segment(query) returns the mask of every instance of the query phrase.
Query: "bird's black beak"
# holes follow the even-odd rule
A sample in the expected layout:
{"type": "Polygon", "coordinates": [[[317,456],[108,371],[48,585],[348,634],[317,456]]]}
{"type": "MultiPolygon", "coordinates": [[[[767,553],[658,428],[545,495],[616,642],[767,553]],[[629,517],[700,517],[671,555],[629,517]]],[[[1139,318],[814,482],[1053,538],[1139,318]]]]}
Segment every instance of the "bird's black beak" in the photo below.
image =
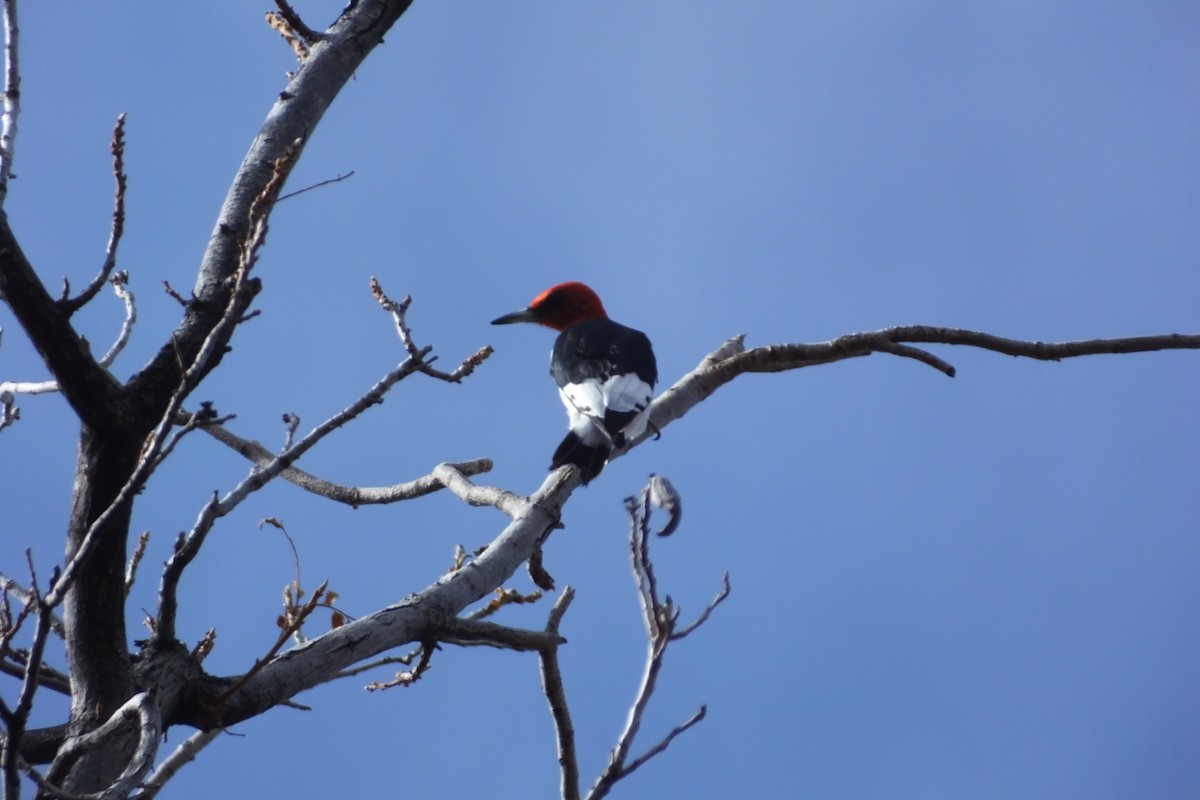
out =
{"type": "Polygon", "coordinates": [[[510,324],[524,322],[537,322],[534,311],[530,308],[526,308],[521,310],[504,315],[492,321],[492,325],[510,324]]]}

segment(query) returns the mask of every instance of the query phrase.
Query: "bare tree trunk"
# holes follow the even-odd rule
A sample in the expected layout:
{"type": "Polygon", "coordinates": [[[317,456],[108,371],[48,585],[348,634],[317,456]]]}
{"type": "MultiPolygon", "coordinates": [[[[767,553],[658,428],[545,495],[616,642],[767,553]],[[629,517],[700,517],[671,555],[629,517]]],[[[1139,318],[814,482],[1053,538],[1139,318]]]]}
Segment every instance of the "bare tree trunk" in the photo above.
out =
{"type": "MultiPolygon", "coordinates": [[[[132,695],[133,688],[124,613],[125,569],[131,502],[124,502],[95,533],[99,537],[63,601],[67,659],[72,680],[70,735],[81,735],[101,724],[132,695]]],[[[76,554],[95,519],[112,503],[136,466],[138,440],[124,431],[118,434],[98,434],[85,427],[81,434],[66,555],[67,562],[76,554]]],[[[83,757],[86,762],[76,765],[64,787],[74,791],[95,791],[109,786],[128,760],[128,752],[113,752],[111,739],[83,757]]],[[[50,775],[54,777],[71,766],[67,764],[56,764],[50,775]]]]}

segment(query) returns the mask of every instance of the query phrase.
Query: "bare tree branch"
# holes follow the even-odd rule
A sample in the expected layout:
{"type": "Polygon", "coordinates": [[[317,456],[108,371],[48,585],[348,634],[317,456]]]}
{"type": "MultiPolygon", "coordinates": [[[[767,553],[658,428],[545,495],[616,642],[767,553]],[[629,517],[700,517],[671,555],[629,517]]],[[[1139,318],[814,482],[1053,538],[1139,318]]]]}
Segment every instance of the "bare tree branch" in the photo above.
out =
{"type": "Polygon", "coordinates": [[[400,16],[409,8],[412,0],[361,0],[350,5],[309,50],[309,55],[272,106],[230,186],[200,268],[185,317],[172,340],[164,345],[148,366],[131,381],[131,389],[151,407],[164,408],[163,398],[173,392],[180,361],[190,363],[193,353],[213,327],[220,310],[226,308],[230,282],[241,264],[241,244],[249,232],[252,204],[272,179],[273,165],[295,142],[306,143],[335,97],[400,16]]]}
{"type": "MultiPolygon", "coordinates": [[[[37,680],[39,688],[44,688],[64,696],[70,696],[70,680],[69,676],[43,663],[37,670],[37,680]]],[[[10,660],[0,660],[0,672],[13,677],[23,679],[27,669],[27,657],[22,659],[19,652],[9,653],[10,660]]]]}
{"type": "Polygon", "coordinates": [[[140,490],[163,456],[178,441],[178,437],[168,446],[166,441],[176,416],[184,400],[214,365],[246,308],[260,287],[248,277],[266,240],[269,212],[299,153],[299,143],[294,143],[274,162],[270,179],[249,206],[249,235],[239,240],[239,266],[233,276],[228,304],[197,350],[192,361],[182,372],[178,386],[167,398],[166,408],[138,458],[134,469],[109,503],[91,520],[66,564],[60,581],[47,595],[47,603],[58,605],[72,587],[79,572],[87,562],[110,521],[124,510],[132,495],[140,490]]]}
{"type": "MultiPolygon", "coordinates": [[[[3,408],[0,412],[0,430],[19,419],[19,409],[15,404],[15,397],[22,394],[29,395],[58,392],[59,385],[57,380],[35,381],[0,381],[0,404],[3,408]]],[[[116,339],[104,356],[98,363],[101,367],[108,368],[128,342],[137,319],[135,298],[127,287],[128,277],[127,273],[121,272],[110,279],[114,292],[125,306],[125,317],[116,339]]]]}
{"type": "MultiPolygon", "coordinates": [[[[125,143],[124,136],[126,115],[123,113],[118,116],[113,132],[111,146],[115,184],[114,197],[114,207],[109,239],[106,247],[105,258],[98,273],[84,290],[77,297],[68,299],[65,288],[60,304],[68,316],[72,314],[91,300],[109,278],[116,264],[117,250],[124,231],[125,213],[125,197],[127,186],[127,178],[124,168],[124,153],[125,143]]],[[[128,283],[127,273],[122,283],[128,283]]],[[[112,360],[106,363],[102,361],[103,366],[108,366],[112,360]]]]}
{"type": "Polygon", "coordinates": [[[251,669],[231,684],[215,701],[218,705],[248,682],[267,664],[274,658],[287,642],[302,626],[304,622],[321,603],[327,590],[328,581],[321,584],[313,593],[310,599],[294,613],[281,630],[280,634],[265,656],[257,660],[251,669]]]}
{"type": "Polygon", "coordinates": [[[6,703],[0,702],[0,716],[6,729],[6,735],[0,753],[0,775],[3,781],[5,797],[16,798],[19,794],[20,775],[18,770],[20,758],[20,749],[33,707],[34,696],[39,684],[39,671],[42,664],[45,645],[50,631],[52,607],[44,603],[33,566],[32,555],[27,548],[26,553],[30,570],[30,592],[20,616],[5,633],[5,649],[7,649],[7,639],[16,631],[27,616],[32,616],[34,623],[32,640],[26,660],[23,678],[16,704],[10,709],[6,703]]]}
{"type": "Polygon", "coordinates": [[[651,534],[651,504],[663,506],[672,515],[681,505],[677,495],[668,502],[662,502],[670,482],[651,475],[651,480],[643,490],[641,500],[631,497],[626,499],[626,507],[631,519],[630,542],[631,564],[641,603],[648,637],[648,648],[642,680],[622,730],[608,762],[587,795],[588,800],[597,800],[606,796],[616,784],[654,757],[664,751],[676,737],[702,720],[706,714],[706,706],[702,707],[687,720],[674,728],[641,756],[629,761],[629,755],[642,723],[643,716],[656,687],[666,650],[670,642],[685,636],[707,620],[711,612],[728,594],[728,578],[726,574],[725,589],[708,607],[699,619],[677,635],[675,631],[680,609],[669,600],[660,601],[648,544],[651,534]]]}
{"type": "MultiPolygon", "coordinates": [[[[417,357],[418,349],[413,339],[411,330],[407,323],[406,313],[412,301],[411,297],[407,296],[400,302],[393,301],[383,290],[378,280],[374,276],[370,280],[371,290],[382,308],[392,315],[399,337],[410,356],[417,357]]],[[[436,358],[426,359],[421,369],[425,374],[444,381],[458,383],[492,354],[494,349],[485,345],[474,354],[468,357],[451,374],[434,369],[431,365],[436,358]]]]}
{"type": "Polygon", "coordinates": [[[19,28],[17,20],[16,0],[3,0],[3,9],[5,68],[2,110],[0,114],[0,209],[6,200],[9,178],[14,177],[12,170],[20,107],[19,28]]]}
{"type": "Polygon", "coordinates": [[[574,729],[570,714],[558,658],[558,644],[564,641],[559,636],[559,628],[561,621],[574,598],[574,589],[567,585],[551,610],[545,630],[547,634],[559,640],[539,652],[543,690],[550,708],[556,732],[560,770],[560,793],[563,800],[580,800],[580,781],[576,750],[574,729]]]}
{"type": "Polygon", "coordinates": [[[60,753],[61,758],[72,760],[109,742],[110,738],[133,722],[137,722],[137,737],[136,744],[125,768],[109,786],[100,791],[84,793],[74,792],[55,785],[48,778],[26,765],[25,772],[47,795],[64,800],[103,800],[126,797],[139,785],[141,778],[153,764],[161,731],[159,710],[150,693],[138,692],[113,713],[105,723],[85,734],[68,740],[60,753]]]}
{"type": "Polygon", "coordinates": [[[293,447],[295,434],[299,427],[301,419],[298,415],[290,413],[286,413],[281,417],[286,427],[286,431],[283,449],[285,451],[293,447]]]}
{"type": "MultiPolygon", "coordinates": [[[[442,464],[426,477],[388,487],[351,487],[332,483],[288,465],[278,475],[308,491],[353,506],[395,502],[422,496],[446,487],[471,505],[491,505],[512,516],[516,496],[509,492],[489,487],[476,487],[465,476],[490,470],[493,463],[485,458],[457,464],[442,464]]],[[[435,358],[430,355],[431,347],[416,346],[405,315],[412,301],[410,296],[399,304],[387,297],[377,279],[371,278],[371,289],[381,306],[392,315],[409,358],[395,371],[370,390],[356,404],[360,411],[380,401],[394,383],[416,370],[435,378],[457,383],[470,374],[492,351],[487,346],[469,357],[452,373],[439,372],[428,366],[435,358]]],[[[255,463],[260,468],[275,464],[277,457],[257,442],[240,438],[220,425],[207,425],[202,428],[215,438],[255,463]]],[[[284,453],[293,450],[291,442],[300,418],[290,414],[285,416],[288,432],[284,453]]],[[[306,446],[314,445],[319,438],[306,446]]]]}
{"type": "MultiPolygon", "coordinates": [[[[0,573],[0,591],[12,595],[23,604],[32,603],[34,595],[31,590],[27,589],[7,575],[0,573]]],[[[62,621],[51,614],[50,622],[51,630],[60,638],[63,634],[64,630],[62,621]]]]}
{"type": "Polygon", "coordinates": [[[459,618],[455,618],[444,624],[436,633],[436,639],[440,642],[462,646],[483,646],[520,651],[541,651],[564,642],[556,632],[544,631],[534,631],[511,627],[485,621],[459,618]]]}
{"type": "MultiPolygon", "coordinates": [[[[167,640],[175,638],[176,590],[183,571],[195,556],[216,520],[228,514],[251,494],[288,470],[294,462],[326,436],[380,402],[388,391],[401,380],[419,370],[431,348],[414,348],[413,353],[349,406],[322,423],[278,456],[259,457],[265,455],[265,447],[239,440],[235,448],[254,461],[256,466],[240,484],[219,500],[215,496],[206,504],[191,531],[176,543],[175,551],[164,570],[160,591],[160,608],[156,625],[156,636],[167,640]]],[[[435,475],[429,480],[421,479],[401,488],[396,494],[415,496],[433,491],[432,480],[438,480],[435,475]]],[[[467,480],[459,472],[451,471],[448,479],[460,483],[467,480]]],[[[213,425],[211,431],[218,440],[231,438],[215,433],[225,429],[213,425]]],[[[292,478],[295,483],[303,480],[295,471],[292,478]]],[[[308,489],[315,485],[306,481],[308,489]]]]}
{"type": "MultiPolygon", "coordinates": [[[[446,482],[437,476],[437,468],[430,474],[413,480],[382,487],[359,487],[333,483],[293,466],[280,471],[279,477],[311,493],[354,507],[375,504],[385,504],[418,498],[446,488],[446,482]]],[[[222,425],[206,425],[200,429],[260,467],[270,464],[277,456],[259,442],[241,438],[222,425]]],[[[491,459],[480,458],[465,462],[443,465],[461,475],[473,475],[489,471],[493,467],[491,459]]]]}
{"type": "Polygon", "coordinates": [[[690,718],[676,726],[658,742],[645,753],[627,764],[624,769],[622,777],[630,774],[666,749],[676,737],[686,731],[706,717],[707,711],[707,705],[702,705],[690,718]]]}
{"type": "MultiPolygon", "coordinates": [[[[332,99],[409,4],[409,0],[353,0],[324,34],[307,27],[286,0],[275,0],[280,12],[267,15],[296,51],[301,64],[275,102],[228,191],[189,299],[169,289],[184,307],[184,320],[147,366],[123,387],[107,370],[129,340],[137,310],[122,273],[113,274],[124,225],[124,115],[113,132],[115,206],[108,245],[100,272],[78,297],[51,300],[0,212],[0,291],[41,353],[54,380],[37,384],[0,384],[0,429],[17,418],[14,394],[61,390],[84,425],[65,569],[40,599],[35,581],[24,614],[37,623],[30,654],[0,660],[0,668],[23,679],[16,707],[1,706],[9,729],[0,763],[6,790],[19,781],[17,766],[34,737],[24,730],[34,689],[53,684],[41,658],[56,605],[64,603],[73,686],[71,727],[42,736],[39,751],[63,745],[48,778],[37,777],[48,796],[95,798],[129,794],[153,761],[161,732],[171,724],[207,726],[154,773],[143,794],[151,796],[222,727],[270,708],[391,648],[421,643],[413,680],[428,668],[435,640],[536,650],[543,655],[543,674],[559,738],[565,796],[580,796],[573,736],[557,661],[558,627],[572,595],[569,587],[551,613],[545,632],[523,631],[480,620],[485,614],[527,597],[502,585],[524,561],[540,575],[540,549],[579,480],[570,467],[551,474],[531,498],[471,482],[470,476],[491,468],[487,459],[437,466],[425,477],[386,488],[341,487],[298,470],[293,464],[320,440],[382,398],[392,385],[417,370],[442,381],[460,382],[491,354],[483,347],[448,373],[435,368],[429,349],[416,346],[405,316],[410,302],[393,303],[373,281],[380,305],[392,315],[408,358],[356,402],[294,443],[300,420],[291,419],[282,454],[229,434],[210,407],[187,415],[182,405],[219,362],[260,287],[250,276],[266,240],[271,215],[293,168],[332,99]],[[474,559],[463,559],[437,582],[411,597],[283,652],[287,638],[319,604],[323,589],[294,611],[280,640],[243,675],[214,680],[198,664],[212,637],[190,654],[175,638],[178,581],[216,522],[269,481],[281,476],[319,494],[353,505],[401,500],[447,488],[469,505],[491,505],[512,518],[501,535],[474,559]],[[140,550],[122,581],[130,513],[136,494],[184,436],[199,427],[255,463],[254,470],[224,496],[212,495],[188,534],[181,536],[163,574],[156,634],[137,659],[130,659],[122,621],[124,599],[140,550]],[[114,346],[97,362],[71,323],[71,315],[94,297],[108,279],[126,307],[126,320],[114,346]],[[162,652],[175,649],[203,682],[181,702],[158,684],[144,679],[162,652]],[[72,760],[83,755],[104,766],[72,775],[72,760]],[[495,592],[492,602],[462,618],[464,610],[495,592]],[[107,616],[87,614],[88,606],[112,610],[107,616]],[[104,662],[108,667],[89,673],[92,662],[104,662]]],[[[783,344],[746,351],[740,340],[726,344],[654,403],[652,430],[661,429],[740,373],[787,370],[880,352],[915,360],[952,376],[955,368],[923,345],[959,344],[1042,360],[1095,354],[1200,347],[1200,336],[1170,336],[1052,344],[1025,342],[955,329],[910,326],[852,335],[815,345],[783,344]]],[[[646,672],[609,764],[589,796],[599,797],[704,717],[704,707],[637,758],[629,759],[668,644],[694,631],[729,594],[729,579],[693,624],[678,629],[679,607],[660,598],[646,543],[652,494],[672,517],[659,533],[666,536],[678,523],[681,505],[665,480],[646,492],[635,516],[632,557],[649,638],[646,672]]],[[[4,0],[6,75],[0,123],[0,207],[10,179],[20,101],[15,0],[4,0]]]]}
{"type": "Polygon", "coordinates": [[[147,548],[150,537],[149,531],[143,531],[139,536],[133,553],[130,558],[129,564],[125,573],[125,592],[127,597],[132,588],[136,579],[138,568],[147,548]]]}
{"type": "Polygon", "coordinates": [[[909,347],[910,343],[970,346],[1019,357],[1054,361],[1081,356],[1200,348],[1200,334],[1169,334],[1049,343],[1011,339],[971,330],[915,325],[887,328],[876,331],[848,334],[827,342],[811,344],[776,344],[745,350],[743,336],[732,337],[703,359],[698,366],[661,394],[652,405],[650,431],[638,441],[644,440],[682,416],[722,386],[744,373],[787,371],[882,352],[916,359],[952,377],[956,374],[954,366],[919,348],[909,347]]]}
{"type": "Polygon", "coordinates": [[[723,576],[722,587],[697,618],[683,628],[671,634],[671,640],[676,641],[686,637],[706,622],[716,608],[729,596],[731,589],[729,573],[725,572],[723,576]]]}
{"type": "Polygon", "coordinates": [[[365,688],[372,692],[381,691],[393,688],[410,686],[420,679],[430,669],[432,654],[436,648],[436,641],[425,641],[416,652],[418,659],[415,668],[410,671],[403,671],[396,673],[393,679],[389,681],[368,683],[365,688]]]}
{"type": "Polygon", "coordinates": [[[515,517],[523,507],[525,500],[512,492],[496,487],[481,487],[467,479],[465,472],[456,464],[442,464],[435,467],[431,476],[465,502],[473,506],[493,506],[510,517],[515,517]]]}
{"type": "Polygon", "coordinates": [[[122,271],[111,277],[110,282],[118,297],[123,301],[125,308],[125,317],[116,340],[98,363],[103,367],[108,368],[128,343],[137,319],[135,296],[127,289],[129,277],[127,272],[122,271]]]}
{"type": "MultiPolygon", "coordinates": [[[[509,570],[528,558],[547,531],[557,523],[558,509],[577,483],[575,471],[567,467],[550,474],[540,490],[524,504],[516,495],[508,499],[516,515],[504,533],[481,557],[409,600],[366,616],[280,655],[227,700],[224,718],[228,723],[255,714],[310,686],[336,676],[354,664],[339,643],[354,638],[357,660],[367,659],[401,643],[421,641],[429,630],[494,589],[512,574],[509,570]]],[[[853,336],[822,345],[785,345],[745,352],[739,340],[727,342],[656,401],[653,420],[661,428],[740,373],[751,371],[777,371],[869,353],[871,344],[884,351],[905,335],[930,338],[927,328],[890,329],[881,341],[874,334],[853,336]]],[[[1120,352],[1122,347],[1195,346],[1200,337],[1158,337],[1121,344],[1124,340],[1085,345],[1083,349],[1098,352],[1120,352]]],[[[675,625],[678,609],[660,602],[651,590],[647,620],[660,630],[675,625]]],[[[939,328],[942,341],[1012,347],[984,336],[949,333],[939,328]]],[[[649,655],[648,679],[643,681],[643,690],[651,689],[658,669],[653,646],[649,655]]],[[[1065,355],[1072,347],[1050,348],[1027,342],[1030,353],[1065,355]]],[[[488,498],[474,495],[476,486],[461,484],[460,496],[493,502],[488,498]]],[[[449,481],[454,486],[457,480],[443,467],[434,471],[449,481]]],[[[702,616],[706,617],[725,594],[721,592],[702,616]]],[[[628,744],[617,754],[628,762],[628,744]]],[[[636,725],[627,729],[626,740],[635,732],[636,725]]],[[[606,780],[621,772],[615,769],[606,780]]],[[[640,719],[639,703],[634,710],[640,719]]]]}
{"type": "Polygon", "coordinates": [[[144,780],[141,791],[137,796],[139,800],[152,800],[178,772],[184,766],[193,761],[202,750],[224,732],[220,727],[205,731],[196,731],[177,746],[171,754],[153,769],[150,775],[144,780]]]}
{"type": "MultiPolygon", "coordinates": [[[[626,723],[610,756],[609,762],[587,795],[590,800],[598,800],[608,794],[614,785],[667,748],[674,739],[704,718],[707,709],[703,706],[690,718],[673,729],[644,754],[630,761],[629,756],[646,708],[654,691],[667,645],[695,629],[707,619],[711,612],[728,594],[728,575],[725,580],[725,589],[709,606],[699,619],[678,635],[674,632],[679,610],[668,601],[660,603],[648,547],[650,532],[650,510],[652,502],[665,508],[676,523],[680,504],[677,494],[668,502],[664,502],[671,482],[652,476],[639,501],[630,497],[625,502],[631,518],[630,546],[632,567],[644,613],[648,638],[648,652],[642,681],[628,715],[626,723]]],[[[574,596],[573,590],[568,586],[551,612],[545,630],[546,639],[539,649],[543,687],[553,718],[557,737],[561,779],[560,785],[563,800],[577,800],[580,796],[579,774],[574,731],[557,656],[558,645],[565,642],[558,633],[561,620],[574,596]]]]}
{"type": "Polygon", "coordinates": [[[8,305],[42,358],[67,401],[84,424],[95,430],[109,430],[121,424],[125,408],[125,392],[116,379],[93,358],[87,342],[73,329],[68,317],[50,296],[22,251],[9,224],[7,215],[0,210],[0,295],[8,305]]]}
{"type": "Polygon", "coordinates": [[[257,714],[306,689],[323,682],[359,662],[408,643],[425,641],[429,632],[499,587],[519,568],[548,530],[557,524],[563,503],[579,484],[573,471],[564,469],[551,473],[504,530],[476,559],[446,575],[426,589],[395,604],[359,618],[279,655],[225,702],[222,717],[225,726],[257,714]]]}

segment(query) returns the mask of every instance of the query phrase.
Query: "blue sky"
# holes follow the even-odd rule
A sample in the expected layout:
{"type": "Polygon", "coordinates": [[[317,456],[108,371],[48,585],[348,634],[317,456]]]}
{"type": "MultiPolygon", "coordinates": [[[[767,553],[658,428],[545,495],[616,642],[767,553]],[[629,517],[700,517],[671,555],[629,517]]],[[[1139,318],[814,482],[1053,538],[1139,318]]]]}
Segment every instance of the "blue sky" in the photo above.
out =
{"type": "MultiPolygon", "coordinates": [[[[299,413],[305,430],[348,404],[403,356],[390,325],[367,291],[372,274],[396,297],[411,293],[414,332],[451,365],[486,342],[498,351],[464,386],[408,380],[384,404],[304,458],[302,467],[335,481],[378,486],[419,476],[441,461],[490,456],[497,466],[484,480],[526,494],[537,486],[566,421],[545,368],[552,334],[532,327],[493,329],[487,322],[563,279],[588,281],[616,319],[650,334],[665,387],[729,336],[746,332],[749,344],[810,341],[907,322],[966,327],[1022,339],[1059,340],[1198,330],[1200,315],[1200,9],[1193,3],[505,3],[416,3],[341,95],[309,144],[289,189],[353,171],[353,178],[283,203],[259,268],[262,315],[242,328],[222,369],[195,395],[238,417],[230,428],[272,446],[282,442],[281,412],[299,413]]],[[[1038,363],[964,349],[938,348],[959,370],[953,381],[918,363],[877,356],[788,374],[742,377],[575,495],[546,554],[549,571],[579,594],[564,624],[564,665],[585,777],[596,775],[616,737],[640,672],[644,638],[628,568],[623,500],[653,471],[670,477],[685,498],[684,526],[653,550],[664,591],[698,613],[729,569],[734,593],[701,631],[673,648],[644,729],[645,747],[706,702],[710,717],[619,788],[617,797],[1013,798],[1195,798],[1200,792],[1200,441],[1197,355],[1177,352],[1038,363]]],[[[23,110],[8,214],[28,256],[50,283],[83,284],[102,260],[111,207],[108,137],[117,113],[128,113],[128,226],[119,259],[139,297],[140,328],[114,371],[127,378],[158,348],[180,316],[160,282],[188,289],[227,185],[294,60],[255,6],[220,1],[165,15],[125,2],[72,10],[29,2],[22,10],[23,110]]],[[[553,732],[532,656],[446,647],[417,687],[369,695],[355,678],[301,696],[312,713],[282,709],[240,725],[176,778],[170,798],[340,795],[529,798],[558,791],[553,732]]],[[[191,642],[217,627],[212,672],[241,673],[273,642],[281,588],[294,576],[290,547],[259,519],[280,518],[298,546],[308,589],[328,577],[348,614],[363,614],[429,585],[451,561],[456,543],[473,550],[496,536],[504,519],[445,497],[352,512],[283,485],[266,490],[221,524],[185,578],[180,633],[191,642]]],[[[24,398],[21,423],[2,433],[0,570],[19,575],[29,545],[45,572],[61,552],[76,435],[60,398],[24,398]]],[[[140,500],[135,525],[153,539],[131,606],[131,636],[155,601],[156,567],[211,493],[233,487],[246,466],[214,441],[192,436],[140,500]]],[[[1,310],[0,377],[44,376],[10,314],[1,310]]],[[[89,339],[107,346],[120,320],[116,301],[103,297],[79,317],[89,339]]],[[[546,604],[513,610],[504,622],[542,627],[546,604]]],[[[339,8],[310,1],[297,7],[318,28],[339,8]]]]}

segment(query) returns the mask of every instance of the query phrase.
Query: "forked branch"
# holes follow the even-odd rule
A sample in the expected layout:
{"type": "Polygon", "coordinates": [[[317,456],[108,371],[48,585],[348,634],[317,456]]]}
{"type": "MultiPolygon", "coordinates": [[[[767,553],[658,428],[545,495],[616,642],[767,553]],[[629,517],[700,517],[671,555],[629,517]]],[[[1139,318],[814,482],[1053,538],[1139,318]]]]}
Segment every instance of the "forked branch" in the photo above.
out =
{"type": "MultiPolygon", "coordinates": [[[[16,398],[21,395],[32,395],[58,392],[60,388],[58,380],[46,380],[42,381],[0,381],[0,431],[20,418],[20,409],[16,404],[16,398]]],[[[103,357],[97,363],[102,367],[108,368],[128,343],[137,319],[136,301],[132,293],[128,288],[128,274],[122,271],[108,279],[115,293],[124,305],[125,315],[121,327],[115,340],[103,357]]]]}
{"type": "MultiPolygon", "coordinates": [[[[697,628],[729,594],[728,574],[724,588],[710,604],[700,618],[682,631],[675,632],[680,609],[669,600],[660,600],[649,549],[651,506],[658,505],[668,511],[676,525],[681,504],[669,481],[652,476],[640,499],[627,498],[626,507],[631,519],[630,547],[632,569],[643,611],[648,637],[648,649],[642,681],[608,763],[586,796],[587,800],[597,800],[606,796],[616,784],[667,748],[675,738],[702,720],[707,713],[704,705],[689,718],[675,727],[640,756],[630,759],[630,754],[661,670],[666,649],[670,642],[682,638],[697,628]]],[[[561,774],[561,795],[564,800],[580,800],[579,774],[574,732],[557,657],[559,625],[574,592],[568,587],[550,614],[545,632],[555,638],[540,650],[543,685],[555,725],[561,774]]]]}
{"type": "MultiPolygon", "coordinates": [[[[354,507],[376,504],[388,504],[425,496],[446,487],[448,482],[439,476],[439,470],[446,469],[463,476],[474,475],[489,471],[492,467],[491,459],[480,458],[464,462],[441,465],[429,474],[419,478],[386,486],[363,487],[340,484],[321,478],[292,465],[280,472],[279,477],[311,493],[354,507]]],[[[204,432],[260,467],[271,464],[277,455],[257,441],[245,439],[231,432],[227,426],[214,424],[201,427],[204,432]]]]}
{"type": "Polygon", "coordinates": [[[656,399],[652,407],[650,431],[661,430],[741,374],[759,372],[780,372],[869,355],[876,352],[887,353],[920,361],[951,377],[957,373],[953,366],[936,355],[914,345],[942,344],[974,347],[1017,357],[1054,361],[1083,356],[1200,348],[1200,334],[1169,334],[1049,343],[1012,339],[972,330],[914,325],[887,328],[876,331],[848,334],[826,342],[807,344],[798,343],[769,345],[746,350],[743,335],[732,337],[656,399]]]}

